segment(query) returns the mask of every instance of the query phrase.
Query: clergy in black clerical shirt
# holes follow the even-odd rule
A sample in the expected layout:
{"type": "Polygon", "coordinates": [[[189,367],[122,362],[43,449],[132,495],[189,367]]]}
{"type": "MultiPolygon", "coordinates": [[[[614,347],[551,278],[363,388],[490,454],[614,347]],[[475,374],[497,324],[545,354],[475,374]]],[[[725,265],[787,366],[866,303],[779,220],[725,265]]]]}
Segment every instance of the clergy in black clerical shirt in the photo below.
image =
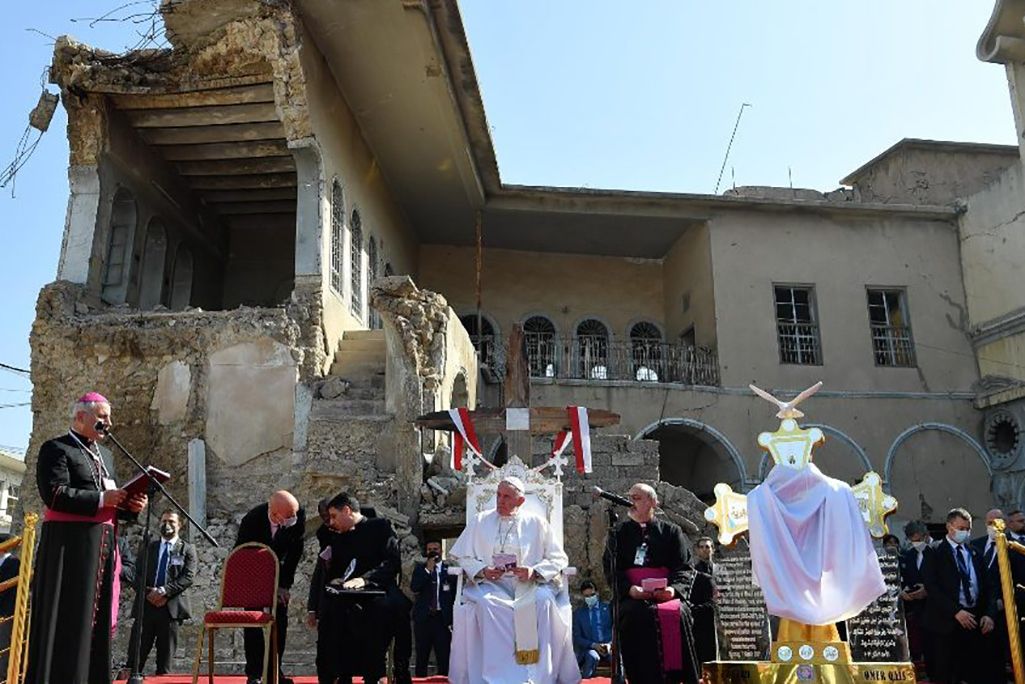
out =
{"type": "Polygon", "coordinates": [[[323,684],[332,684],[337,677],[344,681],[348,677],[361,676],[365,682],[375,682],[385,675],[385,653],[388,643],[392,613],[390,594],[398,592],[397,583],[401,562],[398,540],[389,521],[383,518],[369,518],[361,514],[356,498],[342,492],[332,499],[328,506],[331,528],[338,533],[331,535],[329,543],[320,554],[324,572],[319,574],[320,585],[312,592],[310,609],[316,614],[318,680],[323,684]]]}
{"type": "Polygon", "coordinates": [[[111,452],[100,444],[105,431],[97,431],[98,424],[108,429],[111,424],[111,404],[99,393],[89,392],[75,403],[71,431],[41,445],[36,465],[36,482],[45,508],[32,585],[32,606],[26,684],[95,684],[111,682],[111,635],[117,619],[117,596],[120,590],[116,526],[120,520],[133,520],[148,501],[144,493],[129,499],[126,490],[116,488],[111,452]]]}

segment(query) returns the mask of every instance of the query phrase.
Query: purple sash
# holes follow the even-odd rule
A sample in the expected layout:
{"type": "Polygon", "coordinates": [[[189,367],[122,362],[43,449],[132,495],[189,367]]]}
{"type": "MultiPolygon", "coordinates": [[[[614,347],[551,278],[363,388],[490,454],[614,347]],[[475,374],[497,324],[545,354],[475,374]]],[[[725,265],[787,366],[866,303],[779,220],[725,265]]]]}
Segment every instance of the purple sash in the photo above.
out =
{"type": "MultiPolygon", "coordinates": [[[[662,672],[679,671],[683,669],[682,645],[682,632],[680,622],[680,611],[681,605],[679,599],[674,599],[654,605],[660,630],[662,649],[662,672]]],[[[634,567],[626,570],[626,575],[631,584],[640,586],[643,580],[651,578],[668,579],[669,571],[664,567],[634,567]]]]}

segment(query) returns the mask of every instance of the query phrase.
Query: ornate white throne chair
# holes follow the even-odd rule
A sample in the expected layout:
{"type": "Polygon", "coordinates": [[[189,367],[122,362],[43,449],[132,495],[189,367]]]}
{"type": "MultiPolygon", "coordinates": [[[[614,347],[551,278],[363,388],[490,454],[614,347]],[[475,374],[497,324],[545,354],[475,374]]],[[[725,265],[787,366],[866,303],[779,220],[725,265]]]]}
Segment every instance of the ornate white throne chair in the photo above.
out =
{"type": "MultiPolygon", "coordinates": [[[[466,525],[470,527],[478,514],[496,507],[497,488],[503,479],[510,476],[518,477],[523,481],[526,489],[523,509],[545,518],[561,546],[564,540],[563,517],[563,467],[568,462],[564,456],[555,456],[543,464],[532,468],[523,463],[518,456],[512,456],[504,466],[496,467],[486,460],[469,452],[464,460],[464,471],[466,475],[466,525]],[[475,474],[478,467],[483,471],[482,475],[475,474]],[[549,476],[544,473],[549,467],[552,471],[549,476]]],[[[461,605],[464,574],[459,567],[448,566],[449,575],[458,576],[455,606],[461,605]]],[[[567,591],[567,580],[577,574],[577,569],[571,565],[562,572],[563,585],[562,591],[567,591]]]]}

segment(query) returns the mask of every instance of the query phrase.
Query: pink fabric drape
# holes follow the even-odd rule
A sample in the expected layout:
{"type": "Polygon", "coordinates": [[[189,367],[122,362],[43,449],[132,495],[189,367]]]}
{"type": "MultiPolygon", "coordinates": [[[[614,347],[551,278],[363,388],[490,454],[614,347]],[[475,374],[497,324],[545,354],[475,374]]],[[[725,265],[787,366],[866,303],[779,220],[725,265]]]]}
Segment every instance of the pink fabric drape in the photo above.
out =
{"type": "MultiPolygon", "coordinates": [[[[56,511],[46,507],[44,515],[44,522],[75,522],[98,523],[115,528],[116,514],[116,508],[100,508],[96,515],[88,516],[56,511]]],[[[120,577],[122,566],[115,530],[112,534],[112,543],[114,555],[114,565],[112,581],[111,626],[111,635],[116,630],[121,589],[120,582],[120,577]]],[[[98,572],[105,572],[102,563],[98,572]]]]}
{"type": "MultiPolygon", "coordinates": [[[[674,599],[665,602],[654,604],[660,628],[663,661],[662,666],[663,672],[679,671],[683,669],[682,646],[682,633],[680,621],[680,599],[674,599]]],[[[625,570],[627,577],[631,584],[640,586],[644,579],[654,578],[659,579],[667,579],[669,574],[668,569],[664,567],[636,567],[625,570]]]]}

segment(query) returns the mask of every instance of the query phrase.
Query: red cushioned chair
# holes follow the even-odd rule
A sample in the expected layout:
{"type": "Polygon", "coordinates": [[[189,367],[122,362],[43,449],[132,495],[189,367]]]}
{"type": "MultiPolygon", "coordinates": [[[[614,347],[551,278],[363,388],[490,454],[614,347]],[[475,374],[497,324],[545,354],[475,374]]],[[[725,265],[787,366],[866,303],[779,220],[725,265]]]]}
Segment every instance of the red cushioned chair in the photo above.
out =
{"type": "Polygon", "coordinates": [[[214,684],[214,638],[215,630],[227,628],[261,628],[264,633],[264,645],[263,682],[271,682],[269,666],[276,660],[277,648],[276,613],[279,564],[276,555],[270,547],[260,543],[253,542],[239,545],[227,556],[222,577],[219,606],[217,610],[206,613],[197,646],[197,652],[192,683],[197,684],[201,662],[204,635],[209,629],[208,684],[214,684]]]}

